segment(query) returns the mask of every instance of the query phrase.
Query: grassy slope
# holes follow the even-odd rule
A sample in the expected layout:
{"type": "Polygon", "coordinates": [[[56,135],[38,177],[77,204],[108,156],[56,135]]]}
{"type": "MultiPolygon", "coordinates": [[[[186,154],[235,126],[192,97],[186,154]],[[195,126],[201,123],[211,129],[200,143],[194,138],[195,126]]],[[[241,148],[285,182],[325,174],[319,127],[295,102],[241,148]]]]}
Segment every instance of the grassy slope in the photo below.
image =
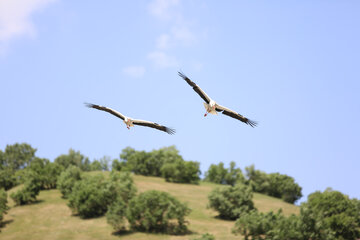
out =
{"type": "MultiPolygon", "coordinates": [[[[9,203],[11,208],[5,218],[5,226],[1,228],[0,239],[5,240],[19,240],[24,239],[28,240],[53,239],[74,239],[78,240],[83,239],[130,239],[192,239],[204,233],[208,232],[214,234],[217,240],[224,239],[238,239],[241,237],[231,234],[231,229],[234,225],[234,221],[226,221],[216,218],[216,212],[206,208],[207,202],[207,196],[211,190],[220,185],[208,183],[202,183],[198,185],[179,184],[167,183],[161,178],[138,176],[134,176],[135,182],[140,192],[154,189],[168,192],[182,201],[187,202],[192,210],[191,214],[187,218],[190,223],[189,228],[193,233],[185,236],[173,236],[157,234],[131,233],[120,235],[114,235],[111,227],[106,222],[106,217],[84,220],[72,215],[70,210],[66,205],[67,201],[61,198],[59,190],[42,191],[38,197],[38,202],[32,205],[13,207],[13,202],[9,199],[9,203]]],[[[254,197],[255,206],[261,211],[275,210],[282,208],[285,215],[293,213],[298,214],[299,208],[293,205],[285,203],[280,200],[260,194],[255,194],[254,197]]]]}

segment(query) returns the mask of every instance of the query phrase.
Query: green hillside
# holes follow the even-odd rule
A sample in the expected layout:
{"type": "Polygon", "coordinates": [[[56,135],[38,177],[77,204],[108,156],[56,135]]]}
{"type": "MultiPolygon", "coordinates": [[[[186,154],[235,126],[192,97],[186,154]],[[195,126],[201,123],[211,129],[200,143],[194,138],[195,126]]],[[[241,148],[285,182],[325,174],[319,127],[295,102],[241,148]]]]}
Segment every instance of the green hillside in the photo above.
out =
{"type": "MultiPolygon", "coordinates": [[[[193,233],[182,236],[175,236],[158,234],[132,233],[128,233],[120,235],[114,235],[112,227],[107,223],[105,217],[89,219],[84,220],[76,216],[72,216],[70,209],[66,206],[67,200],[61,199],[61,193],[57,190],[41,191],[36,203],[29,205],[13,207],[14,204],[9,196],[9,204],[11,208],[5,216],[4,225],[1,229],[0,239],[5,240],[37,240],[44,239],[48,240],[55,239],[101,239],[105,240],[110,239],[192,239],[206,232],[211,233],[216,236],[216,239],[240,239],[240,237],[232,234],[231,230],[234,225],[234,221],[227,221],[216,218],[216,212],[206,208],[208,202],[207,197],[211,190],[220,185],[209,183],[200,183],[200,185],[180,184],[168,183],[162,178],[152,177],[148,177],[137,175],[134,179],[139,192],[150,190],[158,190],[168,192],[183,202],[187,202],[192,211],[187,218],[189,222],[189,230],[193,233]]],[[[285,215],[293,213],[298,214],[300,209],[297,206],[286,203],[279,199],[273,198],[265,195],[254,193],[254,202],[256,207],[261,211],[275,210],[282,208],[285,215]]],[[[14,191],[14,188],[8,192],[14,191]]]]}

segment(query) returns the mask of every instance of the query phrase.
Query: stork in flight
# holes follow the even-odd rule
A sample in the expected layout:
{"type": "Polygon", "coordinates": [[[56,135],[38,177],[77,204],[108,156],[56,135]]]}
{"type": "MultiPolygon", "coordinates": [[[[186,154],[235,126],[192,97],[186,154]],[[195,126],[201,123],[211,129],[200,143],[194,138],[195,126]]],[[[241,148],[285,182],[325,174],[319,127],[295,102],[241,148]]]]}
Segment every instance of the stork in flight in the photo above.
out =
{"type": "Polygon", "coordinates": [[[204,106],[206,110],[206,112],[204,115],[205,118],[209,112],[211,114],[217,115],[217,112],[222,112],[223,114],[239,120],[251,126],[251,127],[255,127],[257,124],[257,122],[251,120],[232,110],[218,104],[212,99],[198,86],[185,75],[183,73],[179,72],[178,71],[179,76],[183,78],[193,89],[205,102],[204,101],[204,106]]]}
{"type": "Polygon", "coordinates": [[[129,117],[125,116],[119,112],[107,107],[97,105],[89,103],[85,103],[85,104],[87,107],[96,109],[100,110],[105,111],[123,120],[127,127],[129,129],[135,125],[137,125],[149,127],[157,129],[165,132],[169,134],[174,134],[175,132],[175,130],[159,124],[152,122],[143,120],[133,119],[129,117]]]}

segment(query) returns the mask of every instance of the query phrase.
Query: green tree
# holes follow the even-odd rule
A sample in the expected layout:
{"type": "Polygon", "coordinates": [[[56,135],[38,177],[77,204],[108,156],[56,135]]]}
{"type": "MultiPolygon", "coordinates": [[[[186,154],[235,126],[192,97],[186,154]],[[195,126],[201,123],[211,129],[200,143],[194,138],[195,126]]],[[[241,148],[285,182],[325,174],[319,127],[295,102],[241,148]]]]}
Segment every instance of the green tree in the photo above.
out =
{"type": "Polygon", "coordinates": [[[3,188],[6,190],[8,190],[15,186],[17,182],[16,179],[15,172],[12,168],[8,167],[4,167],[4,168],[0,170],[0,189],[3,188]]]}
{"type": "Polygon", "coordinates": [[[205,176],[204,180],[210,182],[214,182],[214,183],[231,185],[233,186],[238,183],[245,183],[245,179],[240,168],[236,168],[236,163],[232,161],[229,168],[225,168],[223,163],[221,162],[217,165],[214,164],[210,165],[210,166],[208,170],[205,174],[205,176]]]}
{"type": "Polygon", "coordinates": [[[60,191],[62,194],[63,198],[67,198],[70,194],[72,191],[74,185],[77,181],[81,180],[81,171],[79,167],[72,165],[70,165],[67,169],[60,174],[57,181],[57,187],[60,191]]]}
{"type": "Polygon", "coordinates": [[[74,151],[73,149],[70,149],[68,153],[69,154],[63,154],[57,157],[54,162],[58,164],[63,166],[64,168],[65,169],[72,165],[79,167],[82,171],[89,171],[90,169],[90,162],[88,158],[83,155],[78,151],[74,151]]]}
{"type": "Polygon", "coordinates": [[[359,200],[352,200],[347,196],[339,192],[328,189],[322,193],[318,191],[309,195],[307,202],[301,204],[301,212],[300,216],[305,234],[305,239],[342,239],[351,240],[360,238],[360,213],[358,203],[359,200]]]}
{"type": "Polygon", "coordinates": [[[117,159],[116,159],[112,161],[112,171],[125,171],[129,170],[129,171],[131,170],[127,168],[127,165],[125,161],[124,160],[120,160],[120,161],[117,159]]]}
{"type": "Polygon", "coordinates": [[[29,165],[31,161],[35,158],[35,155],[36,149],[32,148],[30,144],[24,143],[18,144],[20,143],[14,143],[16,144],[6,146],[5,151],[0,154],[1,156],[1,163],[2,167],[8,167],[13,170],[17,170],[25,167],[29,165]]]}
{"type": "Polygon", "coordinates": [[[187,230],[185,218],[190,212],[190,210],[187,205],[180,202],[169,194],[165,192],[150,190],[142,193],[136,197],[130,200],[127,212],[127,217],[132,229],[149,232],[183,233],[187,230]]]}
{"type": "Polygon", "coordinates": [[[108,210],[106,214],[107,222],[117,231],[121,231],[125,229],[126,218],[126,214],[128,203],[136,194],[136,188],[132,178],[129,172],[112,172],[108,181],[108,187],[109,192],[113,193],[108,210]]]}
{"type": "Polygon", "coordinates": [[[200,176],[200,173],[199,162],[190,161],[178,160],[174,161],[176,162],[167,162],[163,165],[161,169],[162,175],[165,179],[165,180],[169,182],[184,183],[198,184],[200,179],[199,174],[200,176]]]}
{"type": "Polygon", "coordinates": [[[7,205],[7,194],[5,190],[4,189],[0,189],[0,224],[1,226],[1,222],[3,218],[3,215],[7,213],[7,211],[9,208],[7,205]]]}
{"type": "Polygon", "coordinates": [[[101,163],[97,160],[94,160],[90,165],[90,171],[101,171],[102,169],[101,163]]]}
{"type": "Polygon", "coordinates": [[[229,186],[219,187],[215,189],[210,193],[208,197],[209,201],[209,207],[219,212],[219,216],[224,219],[229,219],[233,220],[239,217],[243,214],[248,212],[253,209],[254,209],[254,205],[252,199],[252,193],[251,189],[247,186],[240,184],[233,186],[229,186]]]}
{"type": "Polygon", "coordinates": [[[29,170],[25,172],[25,180],[23,188],[20,189],[16,192],[14,192],[10,195],[16,204],[17,205],[22,205],[30,203],[36,201],[36,197],[39,193],[40,190],[42,186],[41,178],[38,173],[32,170],[29,170]]]}
{"type": "Polygon", "coordinates": [[[101,173],[100,175],[88,176],[80,180],[75,182],[74,186],[72,189],[72,191],[68,197],[69,201],[68,206],[71,208],[72,212],[84,218],[89,218],[94,217],[101,216],[106,213],[109,204],[112,199],[112,193],[106,188],[107,183],[104,176],[101,173]]]}
{"type": "Polygon", "coordinates": [[[227,173],[227,171],[224,166],[224,163],[220,162],[218,165],[212,164],[210,166],[208,170],[205,174],[205,176],[204,181],[213,182],[213,183],[222,184],[226,184],[225,179],[225,177],[227,173]]]}

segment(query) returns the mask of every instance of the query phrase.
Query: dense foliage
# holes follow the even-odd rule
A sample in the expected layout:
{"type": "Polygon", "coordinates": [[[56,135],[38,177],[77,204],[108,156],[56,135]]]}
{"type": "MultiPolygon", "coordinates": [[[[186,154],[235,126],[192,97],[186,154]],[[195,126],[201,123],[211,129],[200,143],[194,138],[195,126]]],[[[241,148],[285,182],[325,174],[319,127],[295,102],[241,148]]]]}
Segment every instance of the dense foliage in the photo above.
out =
{"type": "Polygon", "coordinates": [[[251,189],[247,186],[240,184],[233,186],[229,186],[219,187],[215,189],[210,193],[208,197],[209,201],[209,207],[219,212],[219,217],[226,219],[234,220],[243,214],[248,212],[253,209],[254,209],[254,205],[252,199],[253,195],[251,189]]]}
{"type": "Polygon", "coordinates": [[[56,188],[57,180],[58,177],[63,170],[63,168],[60,164],[50,162],[48,159],[35,157],[35,159],[31,162],[29,167],[25,169],[27,170],[25,171],[33,171],[37,174],[38,180],[40,183],[40,188],[41,190],[46,189],[52,189],[56,188]]]}
{"type": "Polygon", "coordinates": [[[185,217],[190,213],[190,209],[184,204],[180,202],[169,194],[165,192],[150,190],[142,193],[136,197],[130,200],[127,212],[127,217],[132,229],[149,232],[163,232],[180,234],[187,231],[185,217]]]}
{"type": "Polygon", "coordinates": [[[72,149],[70,149],[68,153],[69,154],[63,154],[57,157],[54,161],[56,163],[63,166],[64,168],[65,169],[72,165],[79,167],[82,171],[89,171],[90,169],[90,162],[88,158],[83,155],[78,151],[76,151],[72,149]]]}
{"type": "Polygon", "coordinates": [[[76,181],[71,193],[68,197],[69,201],[68,206],[72,209],[73,213],[77,214],[82,217],[85,218],[95,217],[104,215],[108,210],[110,205],[111,212],[108,214],[108,218],[113,219],[108,222],[115,222],[113,215],[119,212],[119,206],[124,203],[125,205],[136,195],[136,188],[129,173],[112,172],[109,178],[105,178],[103,174],[100,174],[92,176],[87,176],[80,180],[76,181]]]}
{"type": "Polygon", "coordinates": [[[42,187],[41,176],[36,172],[32,170],[28,170],[25,172],[24,179],[24,186],[16,192],[14,192],[10,195],[11,197],[17,205],[22,205],[30,203],[36,201],[36,197],[39,193],[42,187]]]}
{"type": "Polygon", "coordinates": [[[16,171],[23,169],[31,163],[35,157],[36,149],[32,148],[29,144],[23,143],[17,143],[12,145],[7,145],[4,151],[0,150],[0,188],[7,190],[13,187],[18,184],[16,176],[16,171]]]}
{"type": "Polygon", "coordinates": [[[200,179],[199,175],[200,173],[199,166],[199,162],[189,161],[177,160],[174,162],[167,162],[163,165],[161,169],[162,175],[165,179],[166,181],[170,182],[183,183],[187,183],[198,184],[198,183],[200,179]]]}
{"type": "Polygon", "coordinates": [[[356,199],[348,199],[350,198],[340,192],[329,189],[323,192],[316,192],[309,195],[307,202],[302,204],[300,217],[305,229],[307,229],[306,238],[319,239],[356,239],[360,238],[360,209],[359,207],[360,201],[356,199]]]}
{"type": "Polygon", "coordinates": [[[204,182],[205,181],[221,184],[225,184],[234,186],[237,183],[244,183],[245,179],[240,168],[236,168],[236,163],[232,161],[229,168],[225,168],[223,163],[221,161],[218,165],[212,164],[210,165],[209,169],[205,174],[204,182]]]}
{"type": "Polygon", "coordinates": [[[67,198],[70,194],[71,193],[76,181],[79,181],[81,178],[81,171],[79,167],[72,165],[70,165],[66,170],[62,172],[58,178],[57,183],[57,187],[60,191],[62,194],[63,198],[67,198]]]}
{"type": "Polygon", "coordinates": [[[201,236],[202,237],[191,239],[194,240],[215,240],[215,239],[214,235],[207,233],[206,233],[201,236]]]}
{"type": "Polygon", "coordinates": [[[112,199],[112,193],[106,188],[107,182],[104,177],[101,173],[100,175],[91,176],[87,176],[80,180],[75,182],[71,192],[68,197],[69,201],[68,206],[72,209],[73,213],[85,218],[95,217],[103,215],[107,210],[108,206],[112,199]]]}
{"type": "Polygon", "coordinates": [[[5,190],[4,189],[0,189],[0,224],[1,226],[1,222],[3,218],[3,216],[6,212],[8,210],[7,201],[7,194],[5,190]]]}
{"type": "Polygon", "coordinates": [[[284,239],[303,240],[315,239],[320,240],[333,240],[337,239],[344,240],[354,240],[360,238],[360,209],[359,207],[360,201],[356,199],[351,199],[339,192],[328,190],[322,193],[318,191],[308,196],[308,201],[302,204],[299,216],[293,215],[286,217],[279,212],[275,214],[271,212],[267,213],[261,213],[257,211],[252,211],[242,215],[237,220],[233,232],[242,235],[247,239],[269,239],[280,240],[284,239]]]}
{"type": "Polygon", "coordinates": [[[171,146],[149,152],[143,151],[137,151],[129,147],[124,149],[120,155],[121,161],[115,160],[112,165],[113,169],[122,171],[127,170],[137,174],[148,176],[153,176],[164,177],[168,182],[189,183],[197,184],[200,179],[200,167],[198,162],[190,161],[184,161],[175,146],[171,146]]]}
{"type": "Polygon", "coordinates": [[[267,174],[259,170],[255,170],[254,165],[245,168],[247,178],[248,178],[247,182],[252,188],[254,192],[262,193],[279,198],[282,198],[285,202],[293,203],[297,200],[302,197],[301,188],[295,181],[292,177],[283,174],[275,173],[267,174]]]}

